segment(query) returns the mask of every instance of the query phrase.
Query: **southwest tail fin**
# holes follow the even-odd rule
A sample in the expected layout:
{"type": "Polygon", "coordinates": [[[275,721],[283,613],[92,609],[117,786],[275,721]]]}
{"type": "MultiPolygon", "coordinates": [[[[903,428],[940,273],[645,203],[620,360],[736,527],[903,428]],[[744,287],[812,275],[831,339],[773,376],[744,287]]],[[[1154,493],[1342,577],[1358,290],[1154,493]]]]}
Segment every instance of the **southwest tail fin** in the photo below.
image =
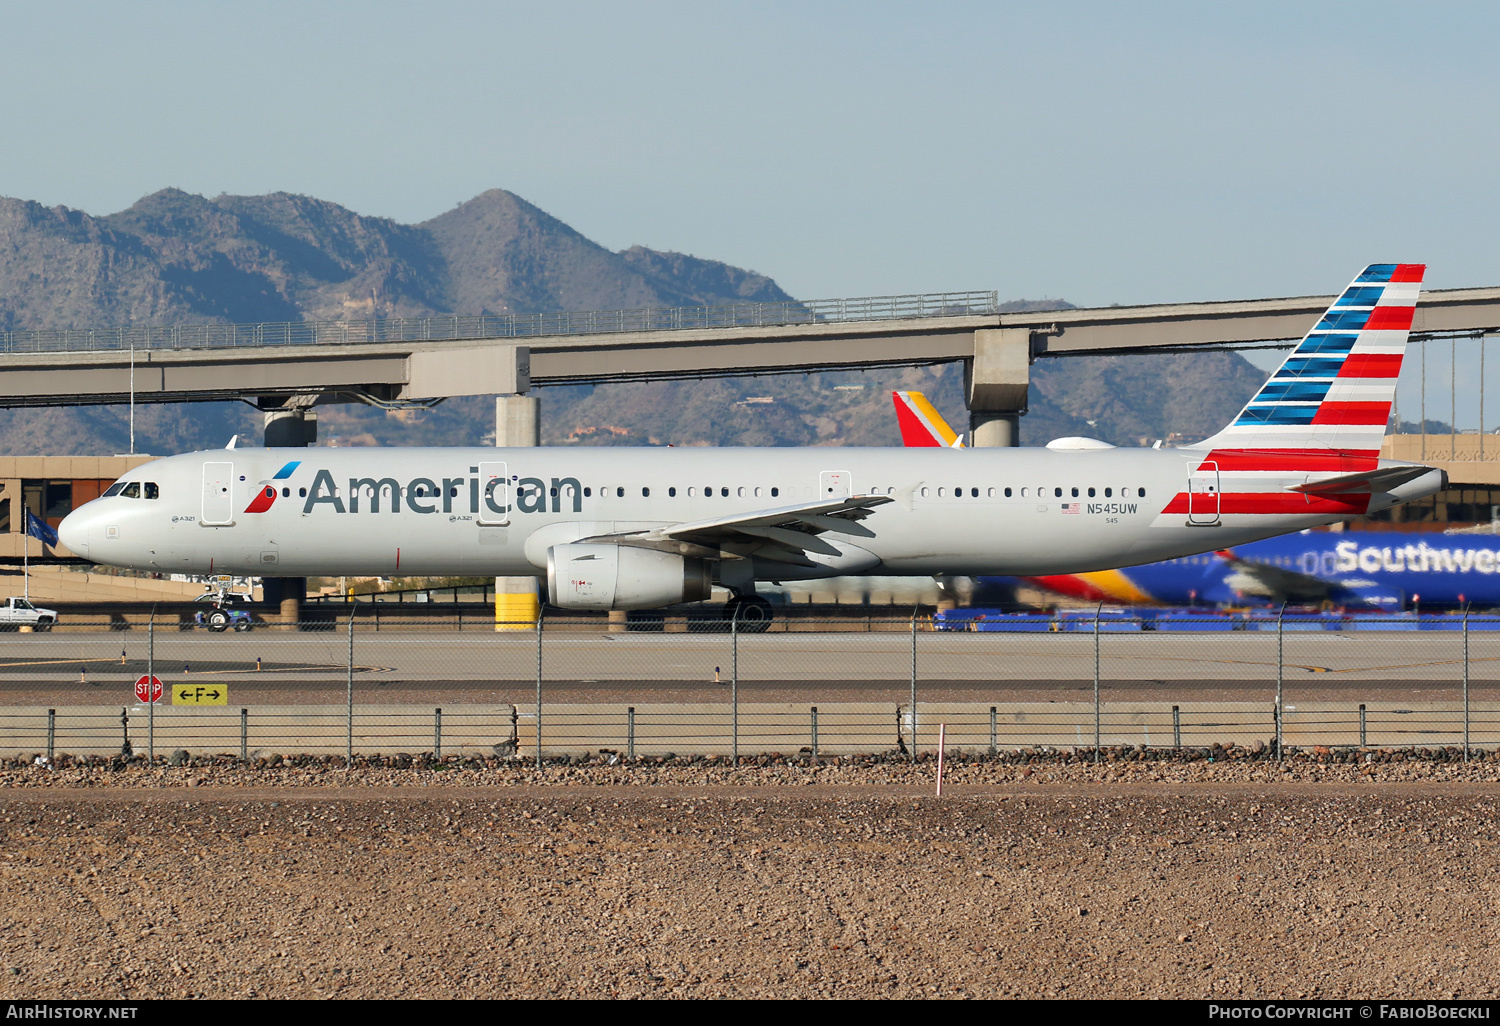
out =
{"type": "Polygon", "coordinates": [[[1315,326],[1227,428],[1191,448],[1268,451],[1289,455],[1307,452],[1378,458],[1426,265],[1417,264],[1376,264],[1368,266],[1334,302],[1315,326]]]}
{"type": "Polygon", "coordinates": [[[955,433],[922,393],[914,391],[896,391],[892,394],[904,447],[943,447],[958,448],[963,447],[962,438],[955,433]]]}

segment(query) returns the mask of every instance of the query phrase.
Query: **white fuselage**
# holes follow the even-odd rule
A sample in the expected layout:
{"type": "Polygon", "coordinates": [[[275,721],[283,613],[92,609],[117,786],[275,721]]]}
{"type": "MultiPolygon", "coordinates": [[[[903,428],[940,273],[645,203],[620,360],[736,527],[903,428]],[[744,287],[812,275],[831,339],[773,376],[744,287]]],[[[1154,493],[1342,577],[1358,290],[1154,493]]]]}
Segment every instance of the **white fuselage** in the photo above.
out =
{"type": "MultiPolygon", "coordinates": [[[[121,480],[142,483],[136,498],[120,494],[88,502],[62,524],[62,544],[95,562],[158,572],[269,575],[541,575],[551,546],[587,538],[765,511],[844,494],[891,496],[862,522],[875,537],[823,536],[841,555],[812,554],[816,568],[757,565],[757,579],[791,579],[856,574],[1048,575],[1116,568],[1201,552],[1344,519],[1349,512],[1287,505],[1285,487],[1306,482],[1308,473],[1251,474],[1237,484],[1226,478],[1195,497],[1196,517],[1163,510],[1189,493],[1188,479],[1206,454],[1187,450],[912,449],[576,448],[227,449],[169,457],[137,468],[121,480]],[[1275,513],[1216,511],[1220,493],[1271,494],[1281,505],[1275,513]],[[481,478],[507,481],[485,499],[481,478]]],[[[1371,511],[1436,491],[1442,475],[1436,474],[1370,498],[1371,511]]]]}

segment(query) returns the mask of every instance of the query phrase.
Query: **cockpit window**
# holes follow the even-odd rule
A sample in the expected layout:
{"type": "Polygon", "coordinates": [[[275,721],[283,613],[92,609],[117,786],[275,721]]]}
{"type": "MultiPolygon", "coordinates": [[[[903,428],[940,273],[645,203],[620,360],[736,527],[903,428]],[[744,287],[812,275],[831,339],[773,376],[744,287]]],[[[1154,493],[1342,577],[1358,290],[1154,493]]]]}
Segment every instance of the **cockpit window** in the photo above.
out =
{"type": "Polygon", "coordinates": [[[139,498],[140,494],[140,482],[131,482],[126,484],[121,493],[122,497],[133,498],[139,498]]]}
{"type": "Polygon", "coordinates": [[[152,482],[146,482],[144,485],[144,498],[150,500],[159,499],[159,494],[158,484],[152,482]]]}
{"type": "Polygon", "coordinates": [[[124,488],[124,482],[117,481],[112,484],[102,493],[101,497],[110,497],[119,493],[124,488]]]}

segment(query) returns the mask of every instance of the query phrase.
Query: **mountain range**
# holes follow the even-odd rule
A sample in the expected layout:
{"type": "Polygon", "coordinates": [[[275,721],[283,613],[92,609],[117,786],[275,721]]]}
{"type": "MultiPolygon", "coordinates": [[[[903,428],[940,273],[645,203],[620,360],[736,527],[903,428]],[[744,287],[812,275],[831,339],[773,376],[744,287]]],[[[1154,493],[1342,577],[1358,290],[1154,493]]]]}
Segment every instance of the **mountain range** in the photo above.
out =
{"type": "MultiPolygon", "coordinates": [[[[792,299],[771,277],[726,263],[635,246],[614,253],[514,194],[495,189],[415,226],[358,214],[330,201],[288,194],[205,197],[167,188],[107,216],[0,197],[0,329],[328,319],[708,305],[792,299]]],[[[961,369],[952,364],[909,368],[541,389],[543,442],[550,445],[899,445],[888,393],[893,387],[925,390],[956,427],[964,427],[961,369]]],[[[1142,444],[1174,434],[1199,438],[1225,423],[1265,377],[1235,353],[1041,360],[1033,367],[1030,410],[1023,422],[1023,439],[1032,445],[1063,434],[1089,434],[1119,444],[1142,444]]],[[[451,400],[428,412],[388,412],[356,405],[319,407],[320,444],[480,444],[493,437],[493,404],[483,396],[451,400]]],[[[126,451],[129,411],[117,407],[0,411],[0,454],[98,454],[126,451]]],[[[252,444],[260,438],[259,414],[243,403],[204,403],[136,407],[137,450],[163,453],[221,446],[236,433],[252,444]]],[[[1021,301],[1010,308],[1067,308],[1068,303],[1021,301]]]]}

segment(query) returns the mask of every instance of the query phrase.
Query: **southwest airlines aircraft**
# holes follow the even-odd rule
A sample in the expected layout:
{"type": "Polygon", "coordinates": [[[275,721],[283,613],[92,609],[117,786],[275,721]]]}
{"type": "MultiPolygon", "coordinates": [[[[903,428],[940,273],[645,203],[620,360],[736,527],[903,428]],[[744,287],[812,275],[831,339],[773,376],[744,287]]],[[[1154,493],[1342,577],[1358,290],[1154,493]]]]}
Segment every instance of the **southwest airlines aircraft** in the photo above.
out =
{"type": "Polygon", "coordinates": [[[1219,552],[1108,571],[1029,578],[1031,583],[1073,598],[1122,604],[1211,605],[1293,602],[1376,609],[1486,607],[1500,606],[1500,538],[1458,535],[1381,532],[1307,533],[1253,543],[1219,552]]]}
{"type": "Polygon", "coordinates": [[[65,519],[58,532],[69,550],[101,563],[159,572],[306,575],[546,575],[549,602],[572,609],[638,609],[704,599],[715,582],[734,592],[733,615],[763,616],[755,583],[855,575],[1053,575],[1094,571],[1186,556],[1329,523],[1432,494],[1446,485],[1441,470],[1378,458],[1424,268],[1420,265],[1376,264],[1361,272],[1230,426],[1197,446],[1167,450],[1121,449],[1093,439],[1060,439],[1041,449],[757,449],[745,448],[303,449],[223,450],[169,457],[135,469],[65,519]]]}

